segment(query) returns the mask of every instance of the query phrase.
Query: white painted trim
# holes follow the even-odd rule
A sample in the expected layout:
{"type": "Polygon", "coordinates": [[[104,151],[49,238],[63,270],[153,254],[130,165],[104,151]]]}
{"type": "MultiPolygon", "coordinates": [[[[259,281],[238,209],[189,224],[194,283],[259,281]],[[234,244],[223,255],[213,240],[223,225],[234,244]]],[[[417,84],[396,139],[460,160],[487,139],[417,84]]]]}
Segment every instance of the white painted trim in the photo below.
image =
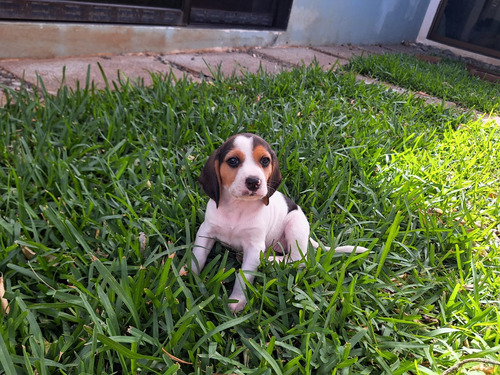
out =
{"type": "Polygon", "coordinates": [[[441,0],[430,0],[426,13],[419,32],[417,38],[417,42],[424,44],[427,39],[427,36],[432,25],[433,20],[440,4],[441,0]]]}

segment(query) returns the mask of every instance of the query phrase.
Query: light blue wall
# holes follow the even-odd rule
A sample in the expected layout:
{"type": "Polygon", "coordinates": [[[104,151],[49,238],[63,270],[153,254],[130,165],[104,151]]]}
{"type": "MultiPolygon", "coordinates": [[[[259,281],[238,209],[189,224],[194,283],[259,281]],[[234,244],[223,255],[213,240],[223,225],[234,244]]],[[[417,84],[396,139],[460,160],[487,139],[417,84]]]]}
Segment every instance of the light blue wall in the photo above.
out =
{"type": "Polygon", "coordinates": [[[223,50],[231,48],[261,47],[291,45],[312,45],[396,43],[403,41],[415,41],[430,0],[295,0],[291,12],[288,30],[280,31],[241,29],[194,28],[176,27],[57,23],[31,22],[12,22],[0,21],[0,58],[48,58],[58,56],[70,56],[143,52],[171,53],[172,52],[200,50],[223,50]]]}
{"type": "Polygon", "coordinates": [[[415,41],[427,9],[430,0],[295,0],[292,7],[288,30],[279,37],[277,41],[278,45],[300,45],[343,44],[345,43],[360,44],[389,43],[398,43],[402,41],[415,41]]]}

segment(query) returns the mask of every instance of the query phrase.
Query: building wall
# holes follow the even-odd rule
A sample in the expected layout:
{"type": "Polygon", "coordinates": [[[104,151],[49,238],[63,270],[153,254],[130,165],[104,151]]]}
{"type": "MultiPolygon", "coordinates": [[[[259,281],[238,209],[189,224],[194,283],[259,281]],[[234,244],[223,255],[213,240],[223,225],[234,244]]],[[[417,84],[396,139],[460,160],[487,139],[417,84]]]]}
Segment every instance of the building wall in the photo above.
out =
{"type": "Polygon", "coordinates": [[[348,43],[357,44],[394,43],[405,41],[415,41],[426,12],[430,0],[295,0],[292,9],[288,30],[278,38],[277,43],[282,44],[316,45],[327,44],[343,44],[348,43]]]}
{"type": "Polygon", "coordinates": [[[397,43],[403,41],[415,41],[430,0],[295,0],[293,6],[287,31],[270,31],[231,29],[215,29],[147,26],[95,25],[60,23],[26,22],[0,22],[0,58],[47,58],[59,56],[68,56],[146,52],[171,52],[216,49],[295,45],[305,45],[397,43]]]}

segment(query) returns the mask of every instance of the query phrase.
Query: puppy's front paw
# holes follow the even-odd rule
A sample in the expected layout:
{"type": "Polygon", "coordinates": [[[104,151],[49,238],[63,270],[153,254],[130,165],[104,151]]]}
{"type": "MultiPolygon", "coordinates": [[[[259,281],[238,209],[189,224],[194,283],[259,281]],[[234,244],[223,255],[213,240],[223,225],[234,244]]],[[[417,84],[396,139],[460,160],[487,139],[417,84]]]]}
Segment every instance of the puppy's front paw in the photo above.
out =
{"type": "Polygon", "coordinates": [[[247,303],[247,301],[243,292],[243,291],[239,290],[235,287],[236,290],[233,290],[233,293],[229,296],[229,300],[235,300],[238,302],[229,303],[228,306],[233,313],[240,312],[238,311],[244,310],[243,309],[247,303]]]}
{"type": "Polygon", "coordinates": [[[234,313],[241,311],[245,306],[247,302],[244,298],[243,300],[239,300],[237,303],[229,303],[228,306],[230,310],[234,313]]]}
{"type": "Polygon", "coordinates": [[[285,261],[285,256],[281,256],[273,255],[271,256],[269,256],[268,259],[269,262],[276,262],[281,263],[285,261]]]}

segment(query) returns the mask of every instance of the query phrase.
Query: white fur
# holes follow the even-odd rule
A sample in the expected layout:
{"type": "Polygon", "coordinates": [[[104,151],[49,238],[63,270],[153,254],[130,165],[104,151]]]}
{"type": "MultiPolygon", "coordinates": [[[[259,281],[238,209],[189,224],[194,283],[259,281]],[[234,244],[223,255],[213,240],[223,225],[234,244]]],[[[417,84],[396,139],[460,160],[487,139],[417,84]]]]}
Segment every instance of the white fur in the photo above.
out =
{"type": "Polygon", "coordinates": [[[234,141],[234,146],[240,149],[246,156],[244,163],[238,169],[237,177],[233,183],[229,188],[229,193],[236,198],[245,199],[260,199],[267,194],[267,183],[262,183],[259,188],[255,193],[249,191],[245,185],[245,179],[249,176],[254,176],[259,178],[263,181],[265,181],[265,175],[263,171],[252,157],[253,145],[252,138],[242,137],[237,137],[234,141]],[[253,195],[249,195],[249,193],[253,193],[253,195]]]}
{"type": "MultiPolygon", "coordinates": [[[[196,259],[191,263],[191,269],[198,274],[203,268],[210,251],[217,240],[243,253],[242,271],[246,279],[251,283],[254,278],[251,272],[256,271],[260,263],[260,254],[273,246],[276,251],[284,250],[284,255],[273,258],[284,261],[295,261],[303,259],[306,255],[310,231],[310,227],[306,217],[300,207],[289,212],[286,200],[283,194],[276,192],[269,197],[269,204],[265,205],[263,199],[268,192],[263,169],[252,157],[253,143],[253,138],[245,135],[238,135],[234,140],[233,146],[238,148],[245,154],[245,160],[239,168],[233,183],[229,188],[222,188],[218,206],[214,200],[210,199],[206,208],[205,219],[197,233],[193,250],[193,254],[196,259]],[[257,176],[264,181],[256,192],[252,196],[244,183],[248,176],[257,176]]],[[[238,273],[232,293],[229,298],[237,301],[228,305],[233,312],[243,310],[246,303],[244,291],[245,283],[238,273]]],[[[344,246],[335,251],[346,252],[362,252],[368,250],[362,247],[344,246]]],[[[314,247],[319,245],[311,240],[314,247]]]]}

